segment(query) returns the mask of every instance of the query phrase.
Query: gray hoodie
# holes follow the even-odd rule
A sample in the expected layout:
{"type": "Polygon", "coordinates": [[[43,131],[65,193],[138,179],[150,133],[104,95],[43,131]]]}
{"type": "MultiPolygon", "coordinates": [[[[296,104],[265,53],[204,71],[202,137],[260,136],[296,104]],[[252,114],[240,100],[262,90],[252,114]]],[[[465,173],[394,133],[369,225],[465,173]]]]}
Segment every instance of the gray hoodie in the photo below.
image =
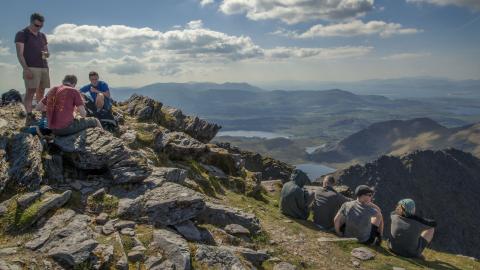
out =
{"type": "Polygon", "coordinates": [[[280,199],[280,208],[282,213],[293,218],[306,220],[309,214],[308,207],[308,192],[303,188],[305,184],[309,183],[310,181],[307,175],[301,170],[295,169],[291,175],[289,182],[285,183],[282,189],[280,199]]]}

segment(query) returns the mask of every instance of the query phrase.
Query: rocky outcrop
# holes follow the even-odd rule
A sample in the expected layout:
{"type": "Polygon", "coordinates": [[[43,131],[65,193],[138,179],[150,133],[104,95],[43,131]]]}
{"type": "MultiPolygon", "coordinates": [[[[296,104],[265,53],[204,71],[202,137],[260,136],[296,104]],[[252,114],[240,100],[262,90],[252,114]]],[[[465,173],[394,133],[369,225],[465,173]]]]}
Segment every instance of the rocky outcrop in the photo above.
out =
{"type": "Polygon", "coordinates": [[[438,224],[431,247],[438,250],[480,257],[480,253],[477,247],[480,242],[480,235],[476,232],[480,225],[480,221],[476,210],[480,208],[480,202],[477,197],[480,189],[480,160],[470,154],[454,149],[439,151],[419,151],[400,157],[384,156],[375,161],[364,166],[356,165],[336,173],[336,178],[353,189],[360,184],[366,184],[375,187],[375,203],[381,207],[386,224],[385,231],[387,235],[389,231],[390,212],[394,210],[396,203],[402,198],[412,198],[416,203],[417,214],[429,218],[435,219],[438,224]]]}
{"type": "Polygon", "coordinates": [[[10,165],[8,173],[11,181],[14,182],[16,187],[25,188],[32,190],[37,189],[43,181],[43,168],[41,154],[42,156],[43,147],[38,137],[24,133],[20,133],[13,136],[10,143],[8,145],[8,158],[10,165]]]}
{"type": "Polygon", "coordinates": [[[84,170],[101,169],[108,169],[112,177],[114,182],[118,184],[139,182],[148,177],[151,171],[147,164],[147,159],[138,152],[132,151],[126,147],[120,139],[113,137],[110,133],[99,128],[85,130],[73,135],[65,136],[57,136],[53,143],[64,152],[64,156],[72,162],[76,168],[84,170]]]}
{"type": "Polygon", "coordinates": [[[182,132],[171,132],[165,129],[160,129],[155,136],[154,147],[157,152],[163,152],[169,155],[170,158],[175,159],[188,159],[197,158],[201,155],[207,152],[207,146],[197,140],[182,132]]]}
{"type": "Polygon", "coordinates": [[[9,167],[7,157],[7,145],[8,141],[7,137],[0,134],[0,193],[2,192],[7,185],[9,180],[8,169],[9,167]]]}
{"type": "Polygon", "coordinates": [[[220,205],[219,204],[207,203],[205,209],[197,218],[198,222],[204,223],[211,224],[223,227],[232,224],[238,224],[248,229],[252,234],[258,233],[261,229],[260,223],[257,217],[253,214],[246,213],[240,210],[220,205]]]}
{"type": "Polygon", "coordinates": [[[243,270],[251,269],[244,265],[241,261],[234,253],[231,249],[224,247],[213,246],[203,245],[198,245],[196,249],[195,260],[208,267],[208,268],[226,270],[230,269],[243,270]]]}
{"type": "Polygon", "coordinates": [[[10,90],[2,94],[1,97],[0,106],[9,105],[7,104],[14,103],[21,103],[22,101],[22,97],[20,93],[16,90],[14,89],[10,89],[10,90]]]}
{"type": "Polygon", "coordinates": [[[196,192],[188,188],[174,183],[166,182],[160,186],[147,191],[143,194],[133,199],[129,198],[124,198],[120,199],[118,210],[118,215],[124,218],[161,226],[174,225],[186,221],[195,217],[204,210],[205,206],[202,196],[196,192]]]}
{"type": "Polygon", "coordinates": [[[163,104],[150,98],[134,94],[126,102],[128,107],[127,112],[141,121],[151,121],[161,125],[167,128],[171,131],[178,132],[182,132],[187,134],[201,142],[206,143],[213,139],[221,126],[216,124],[210,123],[195,116],[187,116],[183,114],[181,110],[174,108],[166,108],[162,110],[163,104]]]}
{"type": "Polygon", "coordinates": [[[153,232],[153,241],[150,245],[150,249],[154,249],[158,248],[162,250],[165,256],[175,267],[175,269],[183,270],[187,270],[191,269],[191,256],[189,247],[187,241],[183,238],[171,230],[167,229],[158,229],[153,232]]]}

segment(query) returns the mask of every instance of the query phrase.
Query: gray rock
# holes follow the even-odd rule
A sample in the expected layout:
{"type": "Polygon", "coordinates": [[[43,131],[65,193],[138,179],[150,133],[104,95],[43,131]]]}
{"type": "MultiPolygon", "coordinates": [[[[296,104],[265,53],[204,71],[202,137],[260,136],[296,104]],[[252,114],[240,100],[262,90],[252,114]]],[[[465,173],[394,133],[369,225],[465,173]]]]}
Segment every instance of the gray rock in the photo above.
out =
{"type": "Polygon", "coordinates": [[[207,145],[197,140],[182,132],[171,132],[165,129],[163,130],[158,130],[155,136],[155,140],[154,145],[155,150],[159,152],[163,152],[168,154],[170,158],[175,159],[182,159],[195,158],[200,156],[208,151],[207,145]]]}
{"type": "Polygon", "coordinates": [[[354,257],[363,261],[373,259],[376,255],[374,251],[365,247],[357,247],[359,248],[355,248],[351,251],[351,255],[354,257]]]}
{"type": "Polygon", "coordinates": [[[9,168],[9,164],[7,159],[8,141],[8,137],[0,132],[0,193],[2,192],[8,183],[9,179],[10,179],[8,174],[9,168]]]}
{"type": "Polygon", "coordinates": [[[127,101],[128,106],[127,113],[132,116],[136,117],[139,121],[149,121],[160,122],[163,117],[163,114],[161,109],[163,104],[152,99],[148,97],[145,97],[140,95],[134,94],[127,101]]]}
{"type": "Polygon", "coordinates": [[[108,269],[108,266],[112,263],[114,255],[114,247],[111,245],[109,245],[100,244],[94,249],[93,253],[97,256],[96,257],[93,261],[93,268],[96,269],[108,269]]]}
{"type": "Polygon", "coordinates": [[[120,234],[117,232],[115,232],[115,240],[119,245],[120,249],[118,252],[120,253],[120,257],[117,261],[115,265],[117,270],[127,270],[129,269],[127,256],[123,248],[123,243],[121,239],[120,234]]]}
{"type": "Polygon", "coordinates": [[[150,268],[150,270],[175,270],[177,269],[174,263],[169,260],[166,260],[159,265],[155,267],[150,268]]]}
{"type": "Polygon", "coordinates": [[[238,236],[239,235],[246,235],[246,236],[250,235],[250,231],[244,227],[238,224],[230,224],[226,226],[225,227],[224,229],[227,233],[238,236]]]}
{"type": "Polygon", "coordinates": [[[36,212],[31,215],[33,215],[29,222],[24,224],[24,227],[27,228],[35,223],[38,219],[42,217],[48,212],[51,210],[57,209],[64,205],[66,203],[67,203],[71,196],[72,191],[68,190],[61,194],[53,194],[42,200],[41,201],[39,206],[38,207],[36,212]]]}
{"type": "Polygon", "coordinates": [[[64,179],[63,170],[63,159],[61,155],[48,155],[48,154],[43,156],[43,162],[45,173],[45,178],[50,182],[59,183],[63,183],[64,179]]]}
{"type": "Polygon", "coordinates": [[[186,239],[190,241],[197,241],[197,242],[202,240],[202,236],[200,232],[195,225],[191,220],[187,220],[187,221],[174,225],[175,229],[186,239]]]}
{"type": "Polygon", "coordinates": [[[109,218],[107,213],[105,213],[103,212],[99,214],[95,219],[95,223],[99,225],[103,225],[108,221],[108,217],[109,218]]]}
{"type": "Polygon", "coordinates": [[[139,182],[146,178],[151,172],[147,165],[146,158],[137,152],[134,152],[127,148],[120,139],[115,137],[110,133],[99,128],[85,130],[75,134],[67,136],[57,136],[53,142],[65,153],[66,158],[70,159],[76,168],[84,170],[99,169],[109,169],[115,183],[130,183],[139,182]]]}
{"type": "Polygon", "coordinates": [[[285,262],[281,262],[277,264],[273,267],[273,270],[296,270],[297,268],[297,267],[289,263],[285,262]]]}
{"type": "Polygon", "coordinates": [[[162,257],[160,256],[149,256],[146,260],[144,264],[147,270],[159,269],[163,269],[159,267],[162,263],[162,257]]]}
{"type": "Polygon", "coordinates": [[[109,220],[102,228],[102,233],[106,235],[109,235],[113,233],[114,232],[115,232],[114,224],[114,220],[109,220]]]}
{"type": "Polygon", "coordinates": [[[0,248],[0,256],[6,256],[16,254],[18,250],[18,247],[9,247],[7,248],[0,248]]]}
{"type": "Polygon", "coordinates": [[[135,236],[135,230],[131,228],[122,228],[120,232],[122,235],[135,236]]]}
{"type": "Polygon", "coordinates": [[[122,218],[144,222],[155,225],[172,225],[177,224],[195,217],[204,209],[205,204],[201,195],[190,189],[174,183],[167,182],[159,187],[149,190],[145,194],[133,199],[120,199],[117,213],[122,218]]]}
{"type": "Polygon", "coordinates": [[[241,270],[250,268],[243,265],[239,258],[229,249],[224,247],[203,245],[198,245],[196,250],[195,259],[199,262],[209,267],[210,268],[226,270],[235,269],[241,270]]]}
{"type": "Polygon", "coordinates": [[[41,155],[42,155],[43,148],[38,136],[33,136],[26,133],[19,133],[13,137],[12,141],[9,145],[8,157],[10,165],[8,173],[10,177],[10,181],[14,182],[16,187],[23,187],[32,190],[38,189],[43,180],[43,168],[41,155]]]}
{"type": "Polygon", "coordinates": [[[99,199],[103,198],[106,193],[105,188],[101,188],[99,189],[89,196],[90,197],[93,199],[99,199]]]}
{"type": "Polygon", "coordinates": [[[252,249],[241,247],[235,247],[231,246],[233,247],[223,247],[230,250],[236,254],[238,254],[245,258],[245,259],[255,265],[260,265],[265,261],[269,259],[271,257],[264,251],[256,251],[252,249]]]}
{"type": "Polygon", "coordinates": [[[0,269],[3,270],[22,270],[22,267],[16,264],[10,263],[1,259],[0,260],[0,269]]]}
{"type": "Polygon", "coordinates": [[[135,142],[137,134],[138,133],[134,130],[127,130],[125,133],[120,136],[120,140],[121,138],[126,144],[130,144],[134,142],[135,142]]]}
{"type": "Polygon", "coordinates": [[[183,185],[187,175],[187,171],[183,169],[177,168],[172,168],[164,167],[158,168],[158,167],[153,170],[151,176],[150,174],[149,178],[153,178],[162,179],[166,181],[167,182],[171,182],[183,185]]]}
{"type": "Polygon", "coordinates": [[[25,209],[42,195],[39,191],[34,191],[36,192],[31,192],[24,194],[17,198],[17,203],[20,208],[25,209]]]}
{"type": "Polygon", "coordinates": [[[207,203],[204,211],[197,216],[197,220],[202,223],[206,223],[215,225],[220,226],[226,226],[230,224],[238,224],[248,229],[252,234],[258,233],[261,229],[260,223],[258,219],[254,214],[246,213],[240,210],[216,204],[207,203]]]}
{"type": "Polygon", "coordinates": [[[133,250],[129,252],[127,256],[129,261],[134,262],[142,261],[144,259],[144,255],[142,251],[134,250],[133,250]]]}
{"type": "Polygon", "coordinates": [[[165,257],[169,260],[175,265],[175,269],[186,270],[191,269],[191,265],[190,262],[191,258],[190,251],[187,241],[176,233],[169,229],[158,229],[153,232],[153,240],[150,246],[150,249],[154,248],[158,248],[162,250],[165,257]]]}
{"type": "Polygon", "coordinates": [[[225,179],[229,177],[219,168],[217,166],[202,164],[201,162],[201,167],[207,171],[210,176],[213,176],[220,179],[225,179]]]}
{"type": "Polygon", "coordinates": [[[125,228],[135,229],[136,223],[132,221],[128,220],[119,220],[114,223],[114,228],[117,230],[121,230],[125,228]]]}

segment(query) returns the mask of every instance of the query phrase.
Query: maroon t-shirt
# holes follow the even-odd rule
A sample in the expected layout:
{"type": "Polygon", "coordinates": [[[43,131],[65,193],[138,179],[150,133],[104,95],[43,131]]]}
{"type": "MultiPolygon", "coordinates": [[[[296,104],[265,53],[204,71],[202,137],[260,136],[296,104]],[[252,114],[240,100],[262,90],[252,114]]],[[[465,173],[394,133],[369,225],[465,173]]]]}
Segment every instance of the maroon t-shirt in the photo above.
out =
{"type": "Polygon", "coordinates": [[[28,28],[26,28],[16,33],[15,39],[15,43],[19,42],[20,43],[24,43],[24,53],[23,53],[26,63],[28,67],[45,68],[49,68],[46,60],[42,59],[42,51],[46,50],[47,43],[47,39],[45,34],[39,32],[35,36],[28,28]]]}
{"type": "Polygon", "coordinates": [[[49,129],[60,129],[68,127],[72,122],[74,118],[73,114],[76,106],[84,105],[84,102],[81,96],[79,91],[73,88],[68,86],[63,85],[61,86],[57,86],[51,89],[47,94],[41,101],[47,108],[47,120],[49,129]]]}

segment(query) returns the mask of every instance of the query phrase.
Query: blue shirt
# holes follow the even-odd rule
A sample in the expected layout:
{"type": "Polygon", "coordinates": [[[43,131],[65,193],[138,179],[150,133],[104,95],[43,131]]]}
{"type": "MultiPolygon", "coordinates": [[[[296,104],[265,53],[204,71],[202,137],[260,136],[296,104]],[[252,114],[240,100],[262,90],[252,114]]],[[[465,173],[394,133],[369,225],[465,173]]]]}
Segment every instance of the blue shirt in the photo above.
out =
{"type": "MultiPolygon", "coordinates": [[[[82,93],[86,93],[89,92],[93,100],[96,101],[96,93],[90,92],[90,88],[95,86],[91,85],[93,84],[88,84],[81,88],[80,90],[82,93]]],[[[98,81],[98,83],[96,87],[95,87],[98,91],[103,92],[108,92],[109,90],[108,84],[102,81],[98,81]]]]}

